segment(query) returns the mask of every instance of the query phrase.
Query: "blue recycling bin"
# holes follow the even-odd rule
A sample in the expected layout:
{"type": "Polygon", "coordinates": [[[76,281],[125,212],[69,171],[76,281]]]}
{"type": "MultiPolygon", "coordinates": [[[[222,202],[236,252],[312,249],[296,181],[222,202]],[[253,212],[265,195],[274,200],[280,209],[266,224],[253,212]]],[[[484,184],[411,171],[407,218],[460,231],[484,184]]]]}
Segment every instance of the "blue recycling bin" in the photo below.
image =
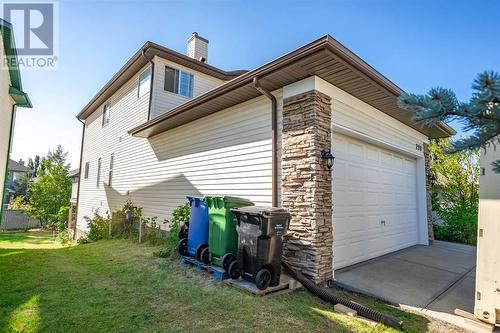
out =
{"type": "Polygon", "coordinates": [[[203,197],[196,197],[188,196],[187,198],[190,204],[190,218],[187,242],[187,251],[189,255],[194,257],[198,260],[205,262],[208,262],[208,234],[209,226],[208,209],[203,197]]]}

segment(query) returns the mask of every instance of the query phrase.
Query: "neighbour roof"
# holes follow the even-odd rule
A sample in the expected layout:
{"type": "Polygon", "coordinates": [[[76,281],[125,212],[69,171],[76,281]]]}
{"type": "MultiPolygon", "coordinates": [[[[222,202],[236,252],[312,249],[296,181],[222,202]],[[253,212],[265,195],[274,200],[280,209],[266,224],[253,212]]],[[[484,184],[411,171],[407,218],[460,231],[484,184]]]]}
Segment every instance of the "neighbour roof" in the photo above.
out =
{"type": "Polygon", "coordinates": [[[73,170],[72,170],[68,172],[68,176],[71,178],[73,178],[78,177],[80,173],[80,169],[78,168],[73,170]]]}
{"type": "Polygon", "coordinates": [[[176,107],[169,111],[130,130],[130,134],[140,137],[149,137],[251,99],[261,95],[253,86],[253,79],[258,78],[261,86],[270,91],[274,90],[308,77],[315,75],[391,116],[431,138],[447,137],[456,133],[453,129],[442,122],[430,128],[414,124],[411,120],[412,113],[397,106],[397,98],[405,92],[332,37],[327,35],[274,60],[254,70],[245,73],[230,81],[176,107]]]}
{"type": "Polygon", "coordinates": [[[9,162],[8,167],[9,171],[23,172],[27,172],[31,171],[31,169],[20,163],[15,161],[16,160],[9,159],[9,162]]]}
{"type": "Polygon", "coordinates": [[[77,116],[78,119],[84,120],[91,114],[110,97],[126,82],[131,78],[156,55],[164,59],[170,60],[176,63],[187,67],[197,71],[226,81],[234,78],[246,72],[245,70],[229,71],[225,71],[172,50],[155,43],[149,41],[144,44],[92,99],[80,112],[77,116]]]}
{"type": "MultiPolygon", "coordinates": [[[[17,106],[31,108],[32,106],[31,102],[28,96],[22,89],[21,76],[19,68],[17,61],[9,61],[9,64],[14,64],[11,66],[9,66],[9,73],[11,84],[9,91],[10,96],[13,98],[17,106]]],[[[0,33],[2,34],[3,44],[3,48],[7,59],[17,59],[17,53],[14,40],[13,31],[12,25],[8,22],[0,18],[0,33]]]]}

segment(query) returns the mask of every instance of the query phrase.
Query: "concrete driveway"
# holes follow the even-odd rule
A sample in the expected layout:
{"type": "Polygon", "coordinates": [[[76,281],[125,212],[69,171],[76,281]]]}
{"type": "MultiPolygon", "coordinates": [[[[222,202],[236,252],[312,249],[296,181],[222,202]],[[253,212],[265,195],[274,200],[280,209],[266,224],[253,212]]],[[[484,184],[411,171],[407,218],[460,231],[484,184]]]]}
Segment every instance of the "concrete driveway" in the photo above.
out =
{"type": "Polygon", "coordinates": [[[336,271],[335,272],[335,283],[342,287],[378,298],[390,303],[425,312],[435,317],[453,322],[454,310],[458,308],[472,313],[474,309],[476,247],[439,241],[435,241],[432,246],[424,246],[418,245],[336,271]]]}

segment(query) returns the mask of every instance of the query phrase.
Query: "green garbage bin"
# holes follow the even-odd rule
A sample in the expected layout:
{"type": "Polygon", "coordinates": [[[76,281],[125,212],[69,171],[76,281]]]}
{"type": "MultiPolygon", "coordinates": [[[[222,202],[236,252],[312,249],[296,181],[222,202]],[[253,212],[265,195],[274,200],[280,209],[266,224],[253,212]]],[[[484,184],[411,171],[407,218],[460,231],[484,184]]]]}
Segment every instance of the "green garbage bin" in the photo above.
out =
{"type": "Polygon", "coordinates": [[[236,219],[230,209],[239,207],[254,206],[253,202],[242,198],[226,196],[206,196],[205,200],[208,208],[209,222],[208,248],[210,261],[214,264],[222,267],[227,270],[232,261],[236,260],[236,256],[238,248],[238,236],[236,228],[236,219]]]}

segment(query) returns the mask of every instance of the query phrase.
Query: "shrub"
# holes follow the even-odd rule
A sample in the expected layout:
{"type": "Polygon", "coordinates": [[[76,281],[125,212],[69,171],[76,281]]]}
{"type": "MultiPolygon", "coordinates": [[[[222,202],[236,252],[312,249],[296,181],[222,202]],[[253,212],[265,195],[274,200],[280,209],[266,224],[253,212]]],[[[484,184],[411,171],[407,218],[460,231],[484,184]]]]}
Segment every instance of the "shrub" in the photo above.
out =
{"type": "Polygon", "coordinates": [[[87,238],[92,241],[95,241],[108,238],[110,237],[110,228],[111,220],[109,216],[105,218],[100,215],[95,211],[93,219],[87,216],[83,216],[88,225],[89,230],[87,234],[87,238]]]}
{"type": "Polygon", "coordinates": [[[73,230],[69,229],[66,229],[62,231],[59,231],[56,238],[58,242],[59,242],[63,245],[70,243],[73,238],[73,230]]]}
{"type": "Polygon", "coordinates": [[[135,228],[134,227],[134,221],[137,221],[141,219],[142,212],[142,208],[134,206],[132,202],[129,199],[125,204],[123,208],[117,211],[112,214],[111,229],[111,234],[116,237],[130,237],[134,235],[135,228]]]}
{"type": "Polygon", "coordinates": [[[443,222],[440,224],[434,224],[434,230],[436,239],[467,244],[472,245],[476,245],[477,241],[477,231],[478,213],[476,204],[468,205],[470,204],[461,204],[463,205],[458,205],[452,208],[439,208],[438,213],[443,222]]]}
{"type": "Polygon", "coordinates": [[[143,232],[142,239],[147,241],[153,245],[157,245],[162,244],[165,239],[165,235],[164,237],[165,232],[161,230],[160,224],[157,221],[158,218],[155,216],[148,218],[141,218],[141,225],[143,232]]]}
{"type": "Polygon", "coordinates": [[[186,204],[178,207],[173,211],[171,220],[165,220],[164,223],[168,225],[169,230],[165,240],[165,247],[161,250],[154,254],[160,257],[171,257],[175,252],[175,250],[179,241],[179,233],[183,225],[188,224],[190,215],[190,206],[187,202],[186,204]]]}

